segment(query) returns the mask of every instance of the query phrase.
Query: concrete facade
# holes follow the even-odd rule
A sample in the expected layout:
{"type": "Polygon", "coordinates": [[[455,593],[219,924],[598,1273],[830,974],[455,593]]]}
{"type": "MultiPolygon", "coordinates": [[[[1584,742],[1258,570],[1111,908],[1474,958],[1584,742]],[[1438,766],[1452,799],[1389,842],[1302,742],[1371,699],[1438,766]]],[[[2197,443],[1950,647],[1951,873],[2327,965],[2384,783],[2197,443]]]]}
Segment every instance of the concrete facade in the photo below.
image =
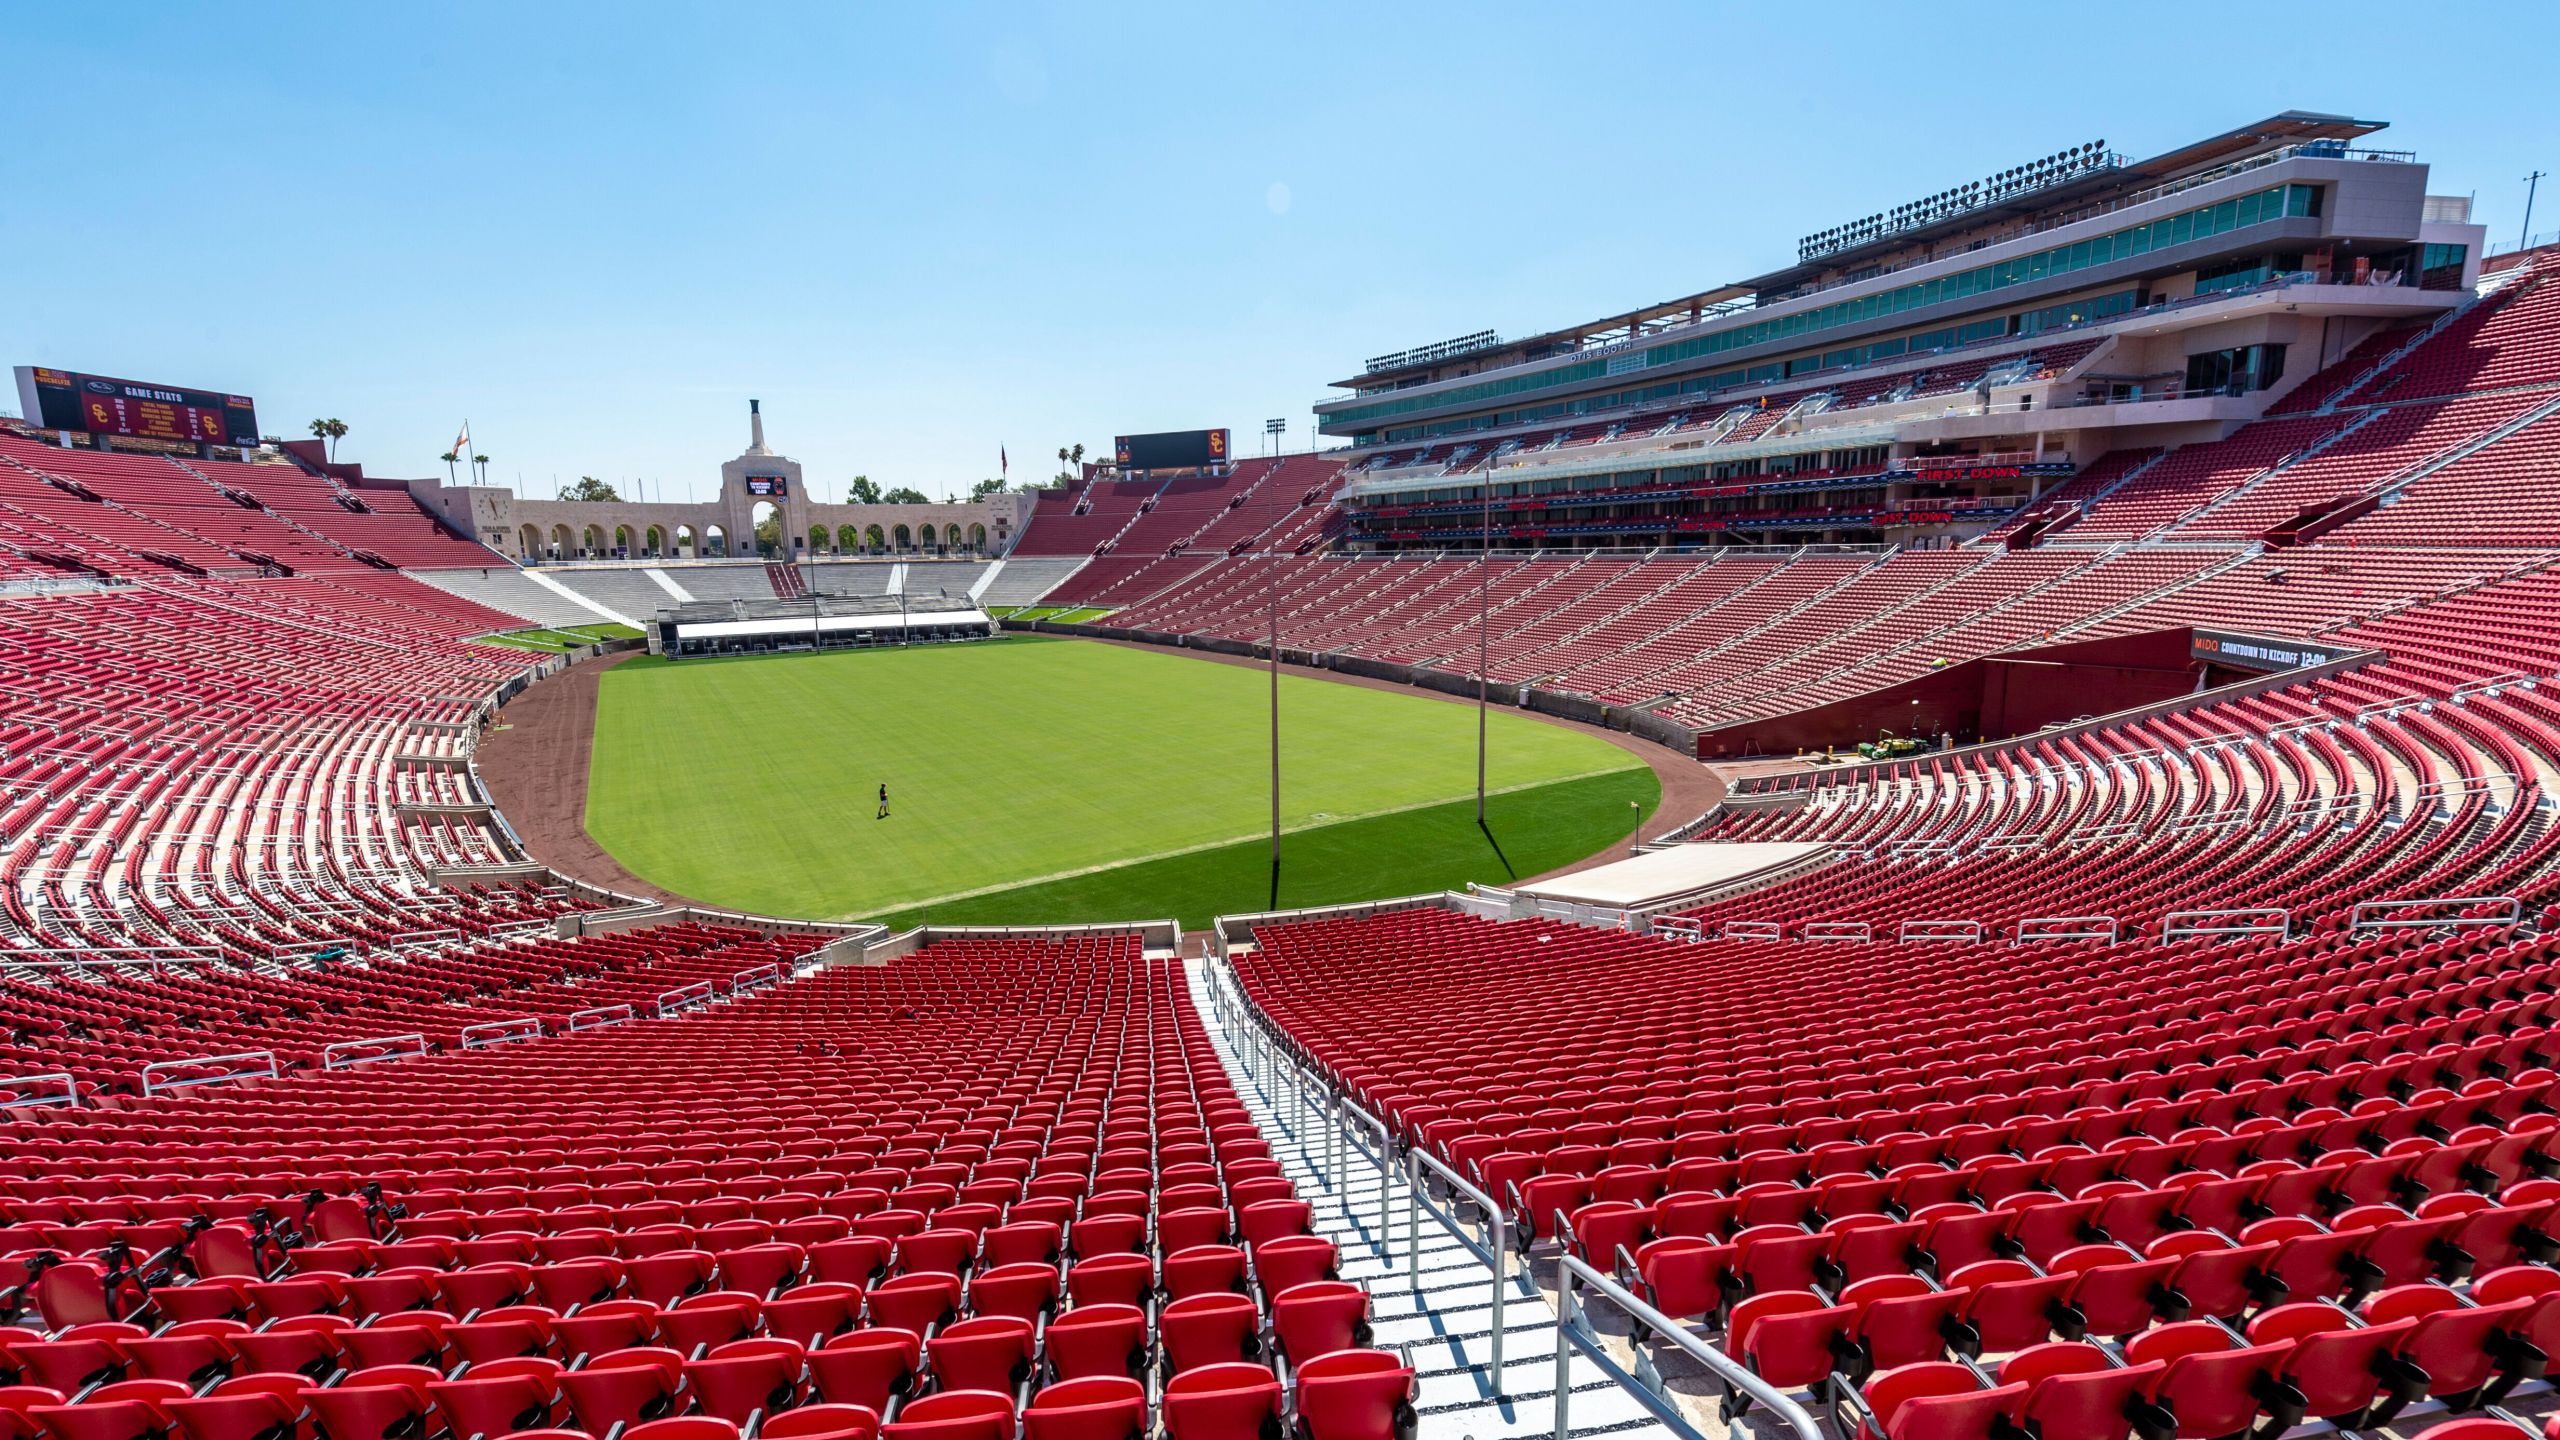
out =
{"type": "Polygon", "coordinates": [[[784,547],[767,558],[794,561],[845,555],[1006,555],[1027,525],[1037,497],[1007,492],[971,502],[864,505],[822,502],[812,497],[800,461],[774,453],[765,442],[760,406],[751,401],[752,442],[746,451],[722,465],[719,495],[709,503],[589,502],[525,499],[506,487],[449,484],[431,478],[408,482],[412,495],[442,519],[504,555],[521,562],[607,558],[725,558],[754,556],[756,513],[768,506],[778,513],[784,547]]]}

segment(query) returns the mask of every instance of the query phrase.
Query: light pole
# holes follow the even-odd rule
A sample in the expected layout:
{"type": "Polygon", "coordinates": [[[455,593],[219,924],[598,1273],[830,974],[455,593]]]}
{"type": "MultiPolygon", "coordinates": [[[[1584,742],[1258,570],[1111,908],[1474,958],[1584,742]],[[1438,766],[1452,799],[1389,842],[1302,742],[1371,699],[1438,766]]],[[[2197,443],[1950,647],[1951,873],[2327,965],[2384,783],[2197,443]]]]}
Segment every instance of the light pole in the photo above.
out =
{"type": "Polygon", "coordinates": [[[1271,848],[1270,909],[1278,910],[1281,854],[1281,815],[1279,781],[1279,589],[1280,559],[1276,552],[1270,556],[1271,568],[1268,589],[1268,642],[1271,762],[1271,848]]]}
{"type": "Polygon", "coordinates": [[[1486,828],[1487,741],[1489,681],[1489,608],[1492,475],[1489,459],[1481,488],[1481,512],[1479,610],[1479,744],[1476,807],[1476,816],[1480,829],[1486,828]]]}
{"type": "Polygon", "coordinates": [[[1275,457],[1279,452],[1282,437],[1287,427],[1287,420],[1283,417],[1275,417],[1266,420],[1265,428],[1269,453],[1275,457]]]}

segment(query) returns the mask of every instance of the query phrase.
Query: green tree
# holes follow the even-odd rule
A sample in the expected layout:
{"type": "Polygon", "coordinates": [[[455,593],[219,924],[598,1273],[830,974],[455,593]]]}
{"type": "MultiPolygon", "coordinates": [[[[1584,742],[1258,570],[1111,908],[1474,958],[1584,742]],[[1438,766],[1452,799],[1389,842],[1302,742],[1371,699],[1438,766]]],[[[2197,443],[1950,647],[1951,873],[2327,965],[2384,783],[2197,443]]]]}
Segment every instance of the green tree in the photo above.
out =
{"type": "Polygon", "coordinates": [[[455,469],[461,455],[456,451],[450,450],[443,453],[439,458],[448,465],[449,477],[449,483],[458,483],[458,476],[455,469]]]}
{"type": "Polygon", "coordinates": [[[1061,468],[1056,480],[1060,486],[1070,485],[1080,477],[1080,467],[1087,448],[1080,442],[1071,446],[1061,447],[1057,453],[1061,468]]]}
{"type": "Polygon", "coordinates": [[[479,484],[486,484],[486,467],[489,460],[488,456],[484,454],[474,454],[471,458],[479,484]]]}
{"type": "Polygon", "coordinates": [[[779,552],[782,547],[780,518],[778,510],[756,524],[754,530],[755,541],[761,553],[770,555],[779,552]]]}
{"type": "Polygon", "coordinates": [[[560,499],[572,501],[599,502],[614,502],[622,499],[615,487],[609,482],[597,477],[581,475],[577,481],[561,490],[560,499]]]}
{"type": "Polygon", "coordinates": [[[327,458],[334,464],[335,443],[348,433],[349,427],[341,419],[333,418],[311,420],[309,427],[310,432],[314,437],[323,439],[327,447],[327,458]]]}
{"type": "Polygon", "coordinates": [[[969,493],[970,500],[981,500],[993,495],[1005,493],[1009,487],[1004,479],[991,477],[977,481],[969,493]]]}
{"type": "Polygon", "coordinates": [[[882,491],[867,475],[856,475],[851,481],[847,498],[848,504],[882,504],[882,491]]]}
{"type": "Polygon", "coordinates": [[[914,488],[901,486],[886,491],[881,497],[881,502],[889,504],[922,504],[931,503],[926,495],[914,488]]]}

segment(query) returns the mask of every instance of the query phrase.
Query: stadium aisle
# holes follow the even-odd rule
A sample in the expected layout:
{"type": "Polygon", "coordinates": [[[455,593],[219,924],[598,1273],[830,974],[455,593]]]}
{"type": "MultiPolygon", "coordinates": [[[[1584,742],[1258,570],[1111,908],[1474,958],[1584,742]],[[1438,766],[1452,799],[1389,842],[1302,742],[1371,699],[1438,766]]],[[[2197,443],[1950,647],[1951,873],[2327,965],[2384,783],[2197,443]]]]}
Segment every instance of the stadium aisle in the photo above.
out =
{"type": "MultiPolygon", "coordinates": [[[[1427,1434],[1493,1439],[1500,1436],[1554,1435],[1556,1326],[1552,1306],[1513,1270],[1504,1314],[1503,1397],[1489,1393],[1490,1273],[1466,1239],[1425,1212],[1420,1221],[1420,1293],[1411,1288],[1405,1186],[1400,1173],[1385,1200],[1390,1232],[1387,1255],[1379,1252],[1380,1176],[1371,1152],[1344,1142],[1335,1162],[1318,1112],[1287,1081],[1248,1061],[1228,1027],[1214,961],[1194,959],[1185,962],[1196,1010],[1206,1024],[1215,1052],[1299,1194],[1313,1204],[1312,1227],[1339,1247],[1341,1278],[1369,1289],[1376,1346],[1408,1353],[1420,1385],[1417,1409],[1427,1434]]],[[[1571,1435],[1676,1436],[1676,1432],[1579,1351],[1572,1357],[1571,1435]]],[[[1683,1397],[1684,1413],[1707,1434],[1719,1433],[1723,1423],[1713,1402],[1683,1397]]]]}

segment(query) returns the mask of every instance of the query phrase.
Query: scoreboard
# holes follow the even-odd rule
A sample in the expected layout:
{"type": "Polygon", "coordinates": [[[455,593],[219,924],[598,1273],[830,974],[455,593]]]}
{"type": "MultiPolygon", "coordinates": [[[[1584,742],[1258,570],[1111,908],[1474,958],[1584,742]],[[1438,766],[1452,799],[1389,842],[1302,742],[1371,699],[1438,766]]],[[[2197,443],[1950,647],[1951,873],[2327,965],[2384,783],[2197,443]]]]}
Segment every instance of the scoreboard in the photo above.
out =
{"type": "Polygon", "coordinates": [[[788,483],[787,478],[779,476],[750,476],[745,479],[746,492],[750,497],[769,498],[783,498],[787,496],[788,483]]]}
{"type": "Polygon", "coordinates": [[[1229,430],[1218,429],[1117,436],[1115,443],[1115,459],[1123,470],[1143,470],[1211,467],[1226,464],[1231,455],[1229,430]]]}
{"type": "Polygon", "coordinates": [[[45,428],[98,435],[135,437],[166,441],[254,447],[261,441],[253,402],[250,398],[22,365],[14,370],[24,419],[45,428]]]}

